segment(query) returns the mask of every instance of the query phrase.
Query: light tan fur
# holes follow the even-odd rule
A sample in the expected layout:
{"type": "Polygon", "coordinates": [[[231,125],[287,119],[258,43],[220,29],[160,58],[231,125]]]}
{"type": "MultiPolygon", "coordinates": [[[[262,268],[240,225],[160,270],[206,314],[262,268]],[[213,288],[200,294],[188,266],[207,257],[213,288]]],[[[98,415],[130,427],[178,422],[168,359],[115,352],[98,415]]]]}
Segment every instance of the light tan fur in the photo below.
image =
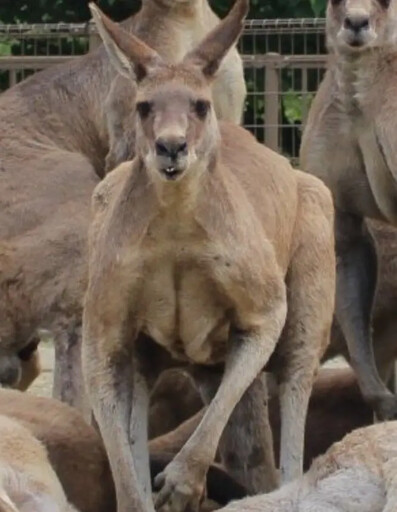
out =
{"type": "Polygon", "coordinates": [[[377,274],[377,256],[374,252],[372,237],[362,219],[366,217],[397,224],[397,164],[395,115],[397,111],[396,94],[397,62],[397,3],[393,0],[329,0],[327,12],[327,38],[331,53],[329,68],[312,105],[304,132],[301,150],[301,165],[304,170],[322,179],[332,192],[336,208],[336,248],[338,263],[336,314],[349,347],[349,356],[357,373],[363,395],[380,418],[391,418],[397,414],[397,398],[387,390],[379,376],[374,361],[370,327],[371,313],[377,274]]]}
{"type": "Polygon", "coordinates": [[[396,450],[397,438],[397,422],[390,422],[359,429],[348,435],[340,442],[335,444],[322,456],[317,459],[304,477],[270,494],[237,501],[221,509],[224,512],[275,512],[294,512],[298,510],[302,512],[394,512],[397,508],[397,454],[396,450]]]}
{"type": "Polygon", "coordinates": [[[53,399],[35,396],[29,393],[2,389],[0,393],[0,413],[16,421],[31,433],[29,434],[43,444],[48,453],[48,457],[52,467],[55,471],[69,501],[81,512],[114,512],[116,508],[113,482],[105,451],[100,437],[96,431],[85,422],[81,414],[73,408],[53,399]]]}
{"type": "Polygon", "coordinates": [[[29,431],[16,421],[1,415],[0,420],[0,497],[10,506],[10,510],[21,512],[59,512],[76,512],[76,510],[67,500],[61,485],[48,459],[47,453],[44,447],[29,431]]]}
{"type": "Polygon", "coordinates": [[[388,9],[383,8],[380,0],[342,0],[334,6],[329,2],[327,16],[327,39],[332,52],[329,69],[314,101],[307,122],[301,147],[301,164],[304,170],[320,177],[333,192],[335,204],[343,210],[396,223],[397,219],[396,201],[397,155],[394,142],[396,101],[395,86],[397,71],[397,35],[395,27],[397,20],[397,3],[392,0],[388,9]],[[353,35],[343,26],[347,16],[369,16],[370,29],[359,35],[362,46],[350,47],[347,43],[353,35]]]}
{"type": "MultiPolygon", "coordinates": [[[[379,260],[379,272],[378,287],[373,312],[373,336],[375,360],[381,376],[387,383],[392,376],[397,353],[396,333],[397,329],[397,229],[392,226],[376,221],[367,221],[376,244],[379,260]]],[[[192,383],[190,378],[174,370],[165,373],[156,385],[157,392],[151,397],[150,420],[150,432],[167,433],[167,426],[173,426],[169,430],[177,427],[176,420],[186,414],[186,419],[198,405],[199,393],[192,383]],[[181,410],[180,393],[183,393],[183,410],[181,410]],[[183,390],[180,389],[183,382],[183,390]]],[[[349,361],[349,354],[346,341],[335,317],[331,333],[331,340],[324,356],[323,361],[342,355],[349,361]]],[[[330,381],[330,389],[323,402],[330,402],[333,394],[330,381]]],[[[360,403],[358,414],[368,414],[364,403],[360,403]]],[[[328,413],[325,417],[325,424],[331,419],[328,413]]],[[[179,436],[177,429],[170,437],[179,436]]],[[[181,447],[177,438],[174,445],[181,447]]],[[[310,443],[310,433],[305,444],[310,443]]],[[[354,402],[358,404],[358,397],[354,397],[354,402]]],[[[316,382],[314,390],[321,385],[316,382]]],[[[338,374],[333,379],[338,383],[338,374]]],[[[344,393],[336,389],[335,393],[344,393]]],[[[342,374],[341,381],[345,380],[342,374]]],[[[347,402],[345,409],[349,407],[347,402]]]]}
{"type": "MultiPolygon", "coordinates": [[[[85,422],[83,416],[76,410],[56,400],[32,395],[13,390],[1,389],[0,394],[0,413],[17,422],[30,432],[32,436],[43,444],[48,453],[49,460],[62,486],[69,501],[81,512],[115,512],[116,506],[113,482],[105,450],[101,439],[96,430],[85,422]]],[[[217,467],[211,467],[207,477],[207,491],[210,498],[217,499],[224,504],[234,497],[244,496],[244,490],[240,487],[223,471],[217,467]]],[[[153,444],[149,443],[151,462],[151,471],[154,477],[172,458],[168,443],[159,440],[153,444]]]]}
{"type": "MultiPolygon", "coordinates": [[[[158,509],[181,511],[188,506],[197,506],[207,468],[214,458],[220,437],[232,411],[274,353],[277,361],[273,368],[279,380],[282,415],[281,454],[281,480],[286,483],[302,472],[303,439],[306,411],[314,375],[329,339],[334,297],[333,211],[329,191],[317,180],[291,168],[287,160],[256,142],[252,135],[236,125],[217,122],[211,102],[210,83],[225,54],[240,34],[247,9],[247,0],[239,0],[224,21],[177,65],[166,64],[155,51],[119,27],[92,6],[96,22],[118,48],[109,52],[116,65],[129,65],[138,78],[135,160],[121,165],[96,188],[93,201],[93,219],[90,238],[89,283],[85,301],[83,328],[83,365],[87,388],[108,454],[115,481],[119,512],[130,510],[153,510],[147,466],[148,462],[146,421],[148,402],[147,387],[161,364],[168,366],[170,357],[179,364],[225,365],[223,379],[200,424],[185,446],[157,479],[160,490],[156,501],[158,509]]],[[[258,449],[270,454],[272,448],[266,445],[258,449]]]]}
{"type": "MultiPolygon", "coordinates": [[[[134,84],[121,77],[116,79],[103,46],[88,55],[41,72],[3,93],[0,98],[0,380],[16,370],[16,353],[26,346],[39,328],[50,330],[56,341],[56,367],[54,379],[54,395],[69,403],[84,408],[80,371],[80,334],[82,299],[86,283],[86,233],[88,226],[90,196],[94,188],[107,169],[133,156],[130,152],[134,142],[133,121],[129,116],[134,103],[134,84]],[[124,138],[118,136],[121,129],[124,138]]],[[[123,23],[127,30],[136,32],[166,59],[177,59],[207,33],[218,21],[206,0],[191,0],[187,2],[176,0],[145,0],[140,12],[123,23]]],[[[215,101],[219,115],[236,121],[240,120],[245,94],[242,65],[236,49],[232,47],[214,84],[215,101]]]]}

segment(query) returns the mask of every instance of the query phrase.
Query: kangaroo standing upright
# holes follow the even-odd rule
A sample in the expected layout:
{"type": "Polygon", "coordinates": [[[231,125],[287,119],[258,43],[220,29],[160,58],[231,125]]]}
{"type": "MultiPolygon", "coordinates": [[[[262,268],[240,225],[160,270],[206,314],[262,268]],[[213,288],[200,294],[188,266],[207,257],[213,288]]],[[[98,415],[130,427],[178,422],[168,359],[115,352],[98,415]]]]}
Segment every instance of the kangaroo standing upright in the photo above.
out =
{"type": "MultiPolygon", "coordinates": [[[[329,191],[319,180],[291,168],[287,160],[257,142],[253,136],[237,125],[217,121],[211,98],[211,83],[225,55],[240,35],[248,8],[248,0],[238,0],[228,16],[178,64],[167,64],[158,53],[108,19],[94,5],[90,5],[113,64],[124,74],[127,66],[137,81],[135,159],[112,171],[94,192],[93,215],[89,246],[89,280],[83,314],[83,370],[91,403],[107,450],[115,482],[119,512],[153,510],[148,467],[147,432],[148,388],[161,369],[171,365],[190,365],[221,373],[221,382],[201,422],[190,439],[157,480],[160,490],[156,501],[158,509],[179,512],[198,505],[207,470],[214,457],[222,432],[237,404],[274,354],[273,369],[279,381],[282,422],[280,466],[282,483],[301,475],[305,419],[312,383],[322,355],[328,343],[334,304],[335,269],[332,202],[329,191]]],[[[273,449],[263,441],[257,446],[252,461],[273,449]]]]}
{"type": "Polygon", "coordinates": [[[381,220],[397,225],[397,95],[397,2],[393,0],[329,0],[327,12],[327,40],[332,53],[330,66],[312,105],[303,136],[300,156],[302,169],[322,179],[332,191],[336,209],[335,233],[338,266],[337,275],[336,316],[348,345],[350,360],[356,372],[364,398],[373,408],[379,418],[389,419],[397,415],[397,397],[388,390],[378,374],[373,351],[370,325],[377,279],[377,256],[370,227],[365,223],[365,217],[381,220]]]}
{"type": "MultiPolygon", "coordinates": [[[[131,117],[135,94],[134,81],[115,76],[104,49],[100,47],[89,54],[40,72],[0,95],[0,383],[8,384],[19,371],[20,362],[17,354],[26,348],[37,335],[37,329],[49,329],[55,340],[56,362],[54,376],[54,396],[80,408],[84,407],[80,361],[82,299],[86,284],[86,250],[90,197],[95,186],[108,170],[133,156],[134,122],[131,117]]],[[[144,0],[141,10],[122,24],[126,30],[136,32],[167,60],[178,60],[220,21],[205,0],[190,0],[184,3],[177,0],[144,0]]],[[[245,86],[241,59],[233,46],[212,86],[217,116],[240,123],[245,99],[245,86]]]]}

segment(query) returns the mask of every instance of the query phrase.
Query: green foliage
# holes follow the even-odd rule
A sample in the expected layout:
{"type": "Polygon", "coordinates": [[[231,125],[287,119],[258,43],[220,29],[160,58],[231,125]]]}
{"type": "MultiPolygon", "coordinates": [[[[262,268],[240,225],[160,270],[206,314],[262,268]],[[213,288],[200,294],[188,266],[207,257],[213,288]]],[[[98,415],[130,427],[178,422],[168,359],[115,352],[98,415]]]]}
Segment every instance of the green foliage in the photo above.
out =
{"type": "Polygon", "coordinates": [[[316,17],[323,16],[326,8],[326,0],[310,0],[311,5],[313,12],[316,17]]]}
{"type": "MultiPolygon", "coordinates": [[[[89,12],[87,7],[88,1],[82,0],[8,0],[0,3],[0,20],[5,23],[27,22],[31,23],[50,22],[74,22],[85,21],[89,19],[89,12]]],[[[301,17],[319,16],[324,14],[326,0],[251,0],[250,18],[301,17]]],[[[117,20],[122,19],[139,9],[140,0],[98,0],[98,5],[117,20]]],[[[212,0],[211,5],[220,15],[224,15],[230,8],[231,0],[212,0]]]]}
{"type": "MultiPolygon", "coordinates": [[[[31,23],[84,22],[89,20],[88,0],[0,0],[0,23],[31,23]]],[[[266,18],[292,18],[324,16],[327,0],[250,0],[250,9],[249,18],[261,19],[266,18]]],[[[282,85],[283,92],[280,113],[283,125],[283,151],[287,154],[295,154],[295,142],[288,136],[294,132],[300,137],[299,127],[311,99],[308,95],[304,97],[292,90],[293,76],[287,76],[282,85]]],[[[30,39],[23,41],[0,40],[0,56],[15,55],[57,55],[61,54],[70,55],[86,53],[86,40],[80,42],[75,38],[63,38],[61,43],[41,41],[30,39]]],[[[262,95],[252,94],[247,98],[245,121],[248,126],[255,127],[254,131],[259,140],[264,140],[265,101],[262,95]]],[[[96,0],[97,4],[115,20],[121,20],[138,11],[142,0],[96,0]]],[[[265,90],[264,73],[252,73],[247,69],[246,78],[248,90],[252,93],[265,90]]],[[[275,45],[277,49],[272,49],[272,45],[267,46],[264,41],[257,41],[254,50],[248,39],[243,51],[247,53],[254,51],[261,53],[268,51],[288,51],[287,47],[275,45]]],[[[209,0],[212,7],[222,17],[227,13],[234,0],[209,0]]],[[[296,45],[294,51],[300,53],[310,50],[310,40],[308,46],[296,45]]],[[[0,91],[5,88],[7,82],[3,71],[0,75],[0,91]]]]}
{"type": "Polygon", "coordinates": [[[9,42],[1,42],[0,40],[0,57],[3,57],[11,55],[11,43],[9,42]]]}

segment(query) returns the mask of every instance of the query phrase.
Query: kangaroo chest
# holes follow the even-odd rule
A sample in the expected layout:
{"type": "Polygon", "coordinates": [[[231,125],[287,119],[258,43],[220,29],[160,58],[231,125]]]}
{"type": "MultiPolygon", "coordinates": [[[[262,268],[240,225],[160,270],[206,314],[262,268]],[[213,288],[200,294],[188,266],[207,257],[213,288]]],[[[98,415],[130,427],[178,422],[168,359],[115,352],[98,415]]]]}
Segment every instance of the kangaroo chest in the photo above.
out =
{"type": "Polygon", "coordinates": [[[224,360],[229,330],[231,302],[224,290],[224,280],[231,284],[234,278],[232,266],[226,266],[220,253],[193,222],[183,229],[173,226],[153,226],[139,250],[141,259],[139,285],[134,287],[134,295],[132,303],[138,323],[138,330],[147,334],[159,344],[168,350],[175,358],[200,363],[215,363],[224,360]]]}
{"type": "Polygon", "coordinates": [[[176,358],[189,360],[199,363],[219,362],[224,357],[229,328],[229,323],[227,302],[218,290],[216,281],[212,275],[210,267],[193,258],[173,257],[169,254],[165,254],[147,261],[145,267],[145,281],[140,295],[139,314],[142,329],[158,343],[169,350],[176,358]]]}
{"type": "MultiPolygon", "coordinates": [[[[397,171],[390,168],[391,162],[383,139],[379,114],[378,98],[374,97],[374,93],[371,87],[373,80],[372,72],[359,69],[352,74],[350,85],[346,85],[347,92],[344,103],[347,114],[349,118],[353,137],[361,154],[368,183],[376,203],[379,209],[389,222],[397,223],[397,185],[392,173],[397,171]]],[[[393,137],[393,134],[388,134],[388,137],[393,137]]]]}
{"type": "MultiPolygon", "coordinates": [[[[138,332],[144,332],[178,359],[203,364],[213,364],[224,360],[231,322],[239,328],[261,300],[265,277],[246,270],[250,262],[245,260],[253,257],[252,252],[246,251],[246,244],[233,234],[209,237],[204,229],[194,221],[158,218],[150,227],[137,249],[139,264],[131,288],[130,300],[132,317],[136,319],[138,332]]],[[[260,269],[266,269],[266,256],[261,244],[261,237],[258,237],[258,251],[253,254],[260,269]]]]}

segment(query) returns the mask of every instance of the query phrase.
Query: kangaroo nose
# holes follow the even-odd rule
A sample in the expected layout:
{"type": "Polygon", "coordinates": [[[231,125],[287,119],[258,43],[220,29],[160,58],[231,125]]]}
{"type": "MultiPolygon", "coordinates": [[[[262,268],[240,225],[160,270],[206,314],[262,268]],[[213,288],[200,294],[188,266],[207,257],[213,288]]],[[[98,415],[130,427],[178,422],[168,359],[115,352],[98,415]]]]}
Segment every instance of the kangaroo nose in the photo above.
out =
{"type": "Polygon", "coordinates": [[[19,365],[15,363],[12,359],[11,361],[0,361],[0,387],[13,387],[19,379],[19,365]]]}
{"type": "Polygon", "coordinates": [[[185,137],[178,137],[176,138],[161,138],[157,139],[156,144],[156,149],[157,155],[162,156],[166,156],[175,159],[179,156],[187,154],[187,143],[185,137]]]}
{"type": "Polygon", "coordinates": [[[369,28],[369,17],[366,15],[353,15],[346,17],[344,23],[345,28],[353,31],[357,33],[361,31],[361,30],[365,30],[369,28]]]}

